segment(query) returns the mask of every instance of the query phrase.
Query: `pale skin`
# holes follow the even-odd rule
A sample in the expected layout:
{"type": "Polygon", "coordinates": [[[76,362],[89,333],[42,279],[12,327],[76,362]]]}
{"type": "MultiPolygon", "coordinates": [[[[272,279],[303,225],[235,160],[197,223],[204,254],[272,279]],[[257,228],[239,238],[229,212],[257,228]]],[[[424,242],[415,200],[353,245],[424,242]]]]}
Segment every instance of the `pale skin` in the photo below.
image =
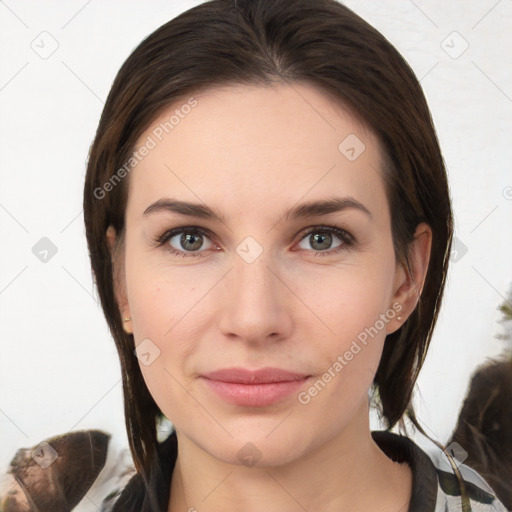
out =
{"type": "MultiPolygon", "coordinates": [[[[148,338],[160,349],[160,356],[141,370],[152,396],[177,430],[179,453],[172,479],[168,512],[237,510],[275,512],[347,512],[367,510],[392,511],[407,510],[411,495],[412,475],[409,466],[391,461],[370,437],[368,392],[379,363],[386,334],[396,331],[415,308],[424,283],[433,235],[427,224],[418,225],[410,253],[411,273],[407,273],[395,258],[392,241],[390,211],[380,170],[381,152],[377,137],[340,105],[309,84],[297,84],[272,87],[236,86],[211,89],[195,96],[198,104],[131,172],[120,279],[115,290],[126,330],[133,333],[136,346],[148,338]],[[242,407],[228,403],[212,392],[200,377],[204,372],[234,366],[254,369],[269,366],[311,375],[300,390],[307,391],[348,348],[358,335],[395,304],[401,304],[400,322],[395,314],[371,341],[307,404],[298,403],[297,392],[270,406],[242,407]],[[166,211],[143,212],[160,198],[203,204],[223,215],[223,222],[166,211]],[[335,198],[353,198],[368,211],[350,206],[332,213],[289,219],[283,215],[300,204],[335,198]],[[195,250],[181,244],[179,234],[158,247],[151,242],[170,229],[197,226],[195,250]],[[337,147],[352,133],[365,144],[365,150],[352,162],[337,147]],[[237,247],[250,235],[263,251],[250,264],[237,253],[237,247]],[[256,447],[261,456],[253,468],[243,464],[237,454],[248,443],[256,447]],[[324,226],[341,228],[356,240],[351,244],[335,233],[325,234],[324,226]],[[325,243],[319,247],[313,239],[317,232],[325,243]]],[[[140,143],[181,104],[173,104],[139,138],[140,143]]],[[[110,227],[106,234],[112,248],[116,232],[110,227]]]]}

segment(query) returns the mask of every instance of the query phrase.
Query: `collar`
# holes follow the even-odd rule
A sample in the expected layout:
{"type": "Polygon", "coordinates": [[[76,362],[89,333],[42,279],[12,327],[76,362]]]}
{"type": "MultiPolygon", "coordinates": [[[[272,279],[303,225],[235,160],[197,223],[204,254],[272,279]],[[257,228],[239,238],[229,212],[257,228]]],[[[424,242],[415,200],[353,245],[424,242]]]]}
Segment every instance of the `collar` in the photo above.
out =
{"type": "Polygon", "coordinates": [[[387,431],[372,431],[371,434],[373,439],[384,453],[392,460],[400,463],[405,462],[410,466],[413,474],[411,499],[407,512],[434,512],[436,507],[438,484],[438,478],[436,469],[432,461],[428,455],[408,437],[400,435],[387,431]]]}

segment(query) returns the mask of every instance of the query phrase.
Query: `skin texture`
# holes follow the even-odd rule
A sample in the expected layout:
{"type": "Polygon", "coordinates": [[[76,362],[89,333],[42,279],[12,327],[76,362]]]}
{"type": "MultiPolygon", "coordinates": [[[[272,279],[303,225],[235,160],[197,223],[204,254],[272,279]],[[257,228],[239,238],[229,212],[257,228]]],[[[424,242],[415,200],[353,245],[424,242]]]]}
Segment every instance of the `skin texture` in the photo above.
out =
{"type": "MultiPolygon", "coordinates": [[[[136,346],[149,338],[161,353],[149,366],[141,364],[142,375],[160,408],[175,426],[180,449],[172,481],[169,511],[191,510],[299,511],[406,510],[410,498],[411,474],[409,467],[390,461],[370,438],[368,392],[381,356],[385,336],[399,328],[416,306],[428,265],[432,232],[427,225],[419,224],[411,253],[412,275],[395,262],[391,232],[390,212],[380,169],[380,142],[347,109],[310,85],[297,83],[272,87],[234,86],[211,89],[195,96],[198,105],[152,148],[129,175],[130,185],[126,215],[126,237],[116,294],[124,318],[131,317],[125,328],[134,334],[136,346]],[[306,405],[299,402],[296,392],[277,403],[263,407],[243,407],[231,404],[211,392],[200,375],[226,367],[277,367],[311,376],[298,391],[307,391],[348,349],[360,333],[370,326],[399,303],[401,323],[395,313],[378,332],[306,405]],[[302,203],[335,197],[350,197],[365,205],[371,215],[354,208],[324,215],[292,220],[283,217],[286,211],[302,203]],[[144,216],[147,206],[164,197],[206,205],[223,214],[224,222],[159,211],[144,216]],[[170,254],[169,247],[186,252],[178,235],[158,248],[152,242],[169,229],[194,225],[210,231],[196,257],[170,254]],[[328,225],[347,231],[356,241],[351,245],[335,234],[319,248],[312,236],[328,225]],[[337,147],[352,133],[366,146],[353,162],[337,147]],[[254,455],[255,465],[245,466],[238,453],[244,447],[254,455]],[[261,254],[249,264],[237,251],[238,246],[255,255],[259,246],[261,254]],[[258,244],[245,245],[250,235],[258,244]]],[[[139,138],[139,145],[145,141],[181,104],[173,104],[139,138]]],[[[111,227],[106,233],[112,247],[116,235],[111,227]]]]}

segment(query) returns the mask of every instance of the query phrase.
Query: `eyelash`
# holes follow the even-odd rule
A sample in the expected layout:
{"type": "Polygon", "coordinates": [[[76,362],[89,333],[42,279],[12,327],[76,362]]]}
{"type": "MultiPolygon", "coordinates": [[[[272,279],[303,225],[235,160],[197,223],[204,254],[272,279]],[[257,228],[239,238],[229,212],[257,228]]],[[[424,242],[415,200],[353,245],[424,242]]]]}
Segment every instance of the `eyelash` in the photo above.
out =
{"type": "MultiPolygon", "coordinates": [[[[337,236],[343,243],[334,249],[321,250],[319,251],[309,250],[309,252],[313,252],[315,257],[327,256],[339,253],[350,249],[357,244],[354,237],[345,230],[334,226],[328,226],[323,225],[310,227],[301,236],[299,243],[313,233],[331,233],[337,236]]],[[[154,239],[153,245],[160,248],[176,235],[184,233],[191,234],[199,234],[210,239],[212,238],[209,230],[192,226],[171,229],[154,239]]],[[[176,256],[187,257],[204,257],[202,253],[206,252],[205,250],[199,251],[178,251],[168,244],[165,250],[176,256]]]]}

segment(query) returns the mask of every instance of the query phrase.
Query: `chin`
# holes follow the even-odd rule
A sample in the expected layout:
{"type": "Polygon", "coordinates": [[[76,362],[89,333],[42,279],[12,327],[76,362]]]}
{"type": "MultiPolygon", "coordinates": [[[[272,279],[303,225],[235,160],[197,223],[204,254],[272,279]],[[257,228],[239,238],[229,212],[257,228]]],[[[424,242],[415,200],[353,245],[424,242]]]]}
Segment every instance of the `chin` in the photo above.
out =
{"type": "Polygon", "coordinates": [[[235,438],[224,447],[212,446],[211,448],[215,451],[211,455],[229,464],[251,468],[263,468],[278,467],[286,465],[300,458],[307,447],[303,442],[301,436],[291,436],[289,435],[285,438],[277,437],[272,440],[263,438],[250,441],[248,437],[244,438],[235,438]]]}
{"type": "Polygon", "coordinates": [[[307,425],[304,418],[298,418],[294,421],[287,417],[288,412],[263,418],[238,418],[234,421],[225,421],[219,417],[219,423],[225,426],[227,432],[218,426],[206,425],[204,421],[199,418],[191,422],[182,429],[176,428],[179,432],[202,450],[218,460],[231,465],[260,468],[282,466],[292,462],[302,457],[320,441],[319,437],[315,435],[312,439],[308,439],[308,432],[313,431],[312,426],[307,425]]]}

